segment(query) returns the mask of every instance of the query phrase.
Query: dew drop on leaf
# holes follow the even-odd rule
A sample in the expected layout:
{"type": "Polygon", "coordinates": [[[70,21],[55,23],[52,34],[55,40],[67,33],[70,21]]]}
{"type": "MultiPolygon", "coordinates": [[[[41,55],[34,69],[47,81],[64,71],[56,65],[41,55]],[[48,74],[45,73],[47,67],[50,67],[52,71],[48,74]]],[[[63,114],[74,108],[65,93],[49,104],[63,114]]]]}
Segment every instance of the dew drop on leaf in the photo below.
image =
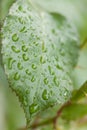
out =
{"type": "Polygon", "coordinates": [[[26,23],[25,22],[22,18],[18,18],[19,22],[22,24],[26,23]]]}
{"type": "Polygon", "coordinates": [[[33,76],[32,75],[31,82],[34,82],[35,81],[35,77],[33,76]]]}
{"type": "Polygon", "coordinates": [[[35,69],[38,67],[34,64],[32,64],[32,68],[35,69]]]}
{"type": "Polygon", "coordinates": [[[31,71],[30,73],[29,69],[27,69],[26,72],[27,75],[31,75],[31,71]]]}
{"type": "Polygon", "coordinates": [[[32,43],[36,46],[38,46],[38,42],[34,42],[32,43]]]}
{"type": "Polygon", "coordinates": [[[26,94],[29,94],[30,92],[27,88],[26,90],[26,94]]]}
{"type": "Polygon", "coordinates": [[[26,27],[25,26],[19,31],[22,32],[26,32],[26,29],[25,31],[26,27]]]}
{"type": "Polygon", "coordinates": [[[57,64],[56,67],[58,69],[62,70],[63,69],[62,66],[61,66],[57,64]]]}
{"type": "Polygon", "coordinates": [[[19,64],[18,62],[17,66],[20,71],[21,69],[22,71],[23,67],[20,62],[19,64]]]}
{"type": "Polygon", "coordinates": [[[23,52],[27,52],[28,50],[28,48],[24,45],[23,47],[22,45],[22,50],[23,52]]]}
{"type": "Polygon", "coordinates": [[[44,80],[44,84],[48,85],[46,84],[48,84],[48,79],[46,77],[44,80]]]}
{"type": "Polygon", "coordinates": [[[39,108],[38,105],[33,103],[33,105],[32,103],[30,107],[29,105],[29,109],[31,115],[32,114],[38,111],[39,108]]]}
{"type": "Polygon", "coordinates": [[[54,82],[56,86],[59,86],[59,82],[57,77],[56,76],[53,78],[53,82],[54,82]]]}
{"type": "Polygon", "coordinates": [[[40,58],[40,63],[43,64],[46,62],[44,58],[43,57],[42,55],[40,58]]]}
{"type": "Polygon", "coordinates": [[[23,59],[24,61],[28,61],[29,59],[27,55],[25,54],[23,54],[23,59]]]}
{"type": "Polygon", "coordinates": [[[20,39],[19,38],[17,34],[13,34],[12,39],[15,43],[16,42],[20,39]]]}
{"type": "Polygon", "coordinates": [[[52,75],[56,74],[52,71],[52,70],[51,66],[48,66],[49,73],[52,75]]]}
{"type": "Polygon", "coordinates": [[[12,69],[12,66],[15,61],[16,60],[14,60],[11,58],[9,58],[8,61],[8,68],[11,69],[12,69]]]}
{"type": "Polygon", "coordinates": [[[48,100],[48,93],[46,89],[45,89],[42,94],[42,98],[45,100],[48,100]]]}
{"type": "Polygon", "coordinates": [[[20,78],[20,76],[18,72],[16,72],[14,76],[15,81],[16,80],[19,80],[20,78]]]}
{"type": "Polygon", "coordinates": [[[21,51],[14,46],[11,46],[12,50],[16,53],[19,53],[21,51]]]}
{"type": "Polygon", "coordinates": [[[24,96],[23,101],[23,102],[26,107],[28,103],[25,97],[24,96]]]}

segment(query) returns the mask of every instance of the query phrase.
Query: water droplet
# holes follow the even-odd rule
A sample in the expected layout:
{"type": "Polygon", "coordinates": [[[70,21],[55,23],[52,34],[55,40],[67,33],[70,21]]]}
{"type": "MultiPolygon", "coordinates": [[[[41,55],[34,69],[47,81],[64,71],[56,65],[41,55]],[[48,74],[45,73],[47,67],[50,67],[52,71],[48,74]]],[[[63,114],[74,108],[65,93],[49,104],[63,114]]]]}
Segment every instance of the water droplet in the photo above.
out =
{"type": "Polygon", "coordinates": [[[22,50],[25,52],[29,51],[28,50],[28,48],[24,45],[23,47],[22,45],[22,50]]]}
{"type": "Polygon", "coordinates": [[[24,29],[26,29],[25,25],[20,31],[21,32],[25,32],[23,33],[28,32],[24,29]]]}
{"type": "Polygon", "coordinates": [[[35,69],[38,67],[34,64],[32,64],[32,68],[35,69]]]}
{"type": "Polygon", "coordinates": [[[46,62],[44,58],[43,57],[42,55],[40,58],[40,63],[43,64],[46,62]]]}
{"type": "Polygon", "coordinates": [[[38,111],[39,107],[38,105],[33,103],[33,105],[32,103],[30,107],[29,108],[30,114],[32,114],[38,111]]]}
{"type": "Polygon", "coordinates": [[[55,74],[52,70],[51,66],[48,66],[48,69],[51,75],[54,75],[55,74]]]}
{"type": "Polygon", "coordinates": [[[29,94],[30,93],[29,89],[26,89],[26,94],[29,94]]]}
{"type": "Polygon", "coordinates": [[[19,64],[18,62],[17,66],[20,71],[21,69],[22,71],[23,67],[20,62],[19,64]]]}
{"type": "Polygon", "coordinates": [[[27,102],[26,98],[24,96],[23,101],[23,102],[26,107],[28,103],[27,102]]]}
{"type": "Polygon", "coordinates": [[[27,68],[26,73],[27,75],[31,75],[31,73],[27,68]]]}
{"type": "Polygon", "coordinates": [[[67,96],[67,92],[66,93],[65,91],[64,96],[67,96]]]}
{"type": "Polygon", "coordinates": [[[46,50],[44,42],[42,42],[42,52],[46,52],[46,50]]]}
{"type": "Polygon", "coordinates": [[[23,59],[24,61],[28,61],[29,59],[26,54],[23,54],[23,59]]]}
{"type": "Polygon", "coordinates": [[[17,34],[13,34],[12,39],[15,43],[17,40],[18,42],[19,38],[17,34]]]}
{"type": "Polygon", "coordinates": [[[64,95],[65,100],[67,100],[67,99],[70,95],[69,91],[65,88],[64,95]]]}
{"type": "Polygon", "coordinates": [[[63,69],[62,66],[61,67],[58,63],[56,66],[56,68],[62,70],[63,69]]]}
{"type": "Polygon", "coordinates": [[[59,82],[57,77],[55,76],[53,79],[54,82],[56,86],[59,86],[59,82]]]}
{"type": "Polygon", "coordinates": [[[16,60],[14,60],[11,58],[9,58],[8,61],[8,68],[11,69],[12,69],[12,66],[15,61],[16,60]]]}
{"type": "MultiPolygon", "coordinates": [[[[34,34],[32,33],[31,32],[31,37],[34,38],[34,34]]],[[[32,26],[31,25],[31,27],[32,27],[32,26]]],[[[31,30],[32,30],[32,29],[31,28],[31,30]]]]}
{"type": "Polygon", "coordinates": [[[65,52],[63,48],[62,50],[61,48],[60,53],[62,56],[65,56],[65,52]]]}
{"type": "Polygon", "coordinates": [[[34,45],[37,46],[38,46],[38,43],[37,42],[33,42],[34,45]]]}
{"type": "Polygon", "coordinates": [[[46,89],[45,89],[42,94],[42,98],[45,100],[48,100],[48,94],[46,89]]]}
{"type": "Polygon", "coordinates": [[[34,82],[35,81],[35,77],[33,76],[32,75],[31,82],[34,82]]]}
{"type": "Polygon", "coordinates": [[[45,77],[44,82],[47,86],[48,82],[48,79],[46,78],[45,77]]]}
{"type": "Polygon", "coordinates": [[[25,24],[25,21],[21,18],[18,19],[21,24],[25,24]]]}
{"type": "Polygon", "coordinates": [[[16,72],[14,76],[15,81],[16,80],[19,80],[20,78],[20,76],[18,72],[16,72]]]}
{"type": "Polygon", "coordinates": [[[21,51],[14,46],[11,47],[12,49],[15,53],[19,53],[21,51]]]}

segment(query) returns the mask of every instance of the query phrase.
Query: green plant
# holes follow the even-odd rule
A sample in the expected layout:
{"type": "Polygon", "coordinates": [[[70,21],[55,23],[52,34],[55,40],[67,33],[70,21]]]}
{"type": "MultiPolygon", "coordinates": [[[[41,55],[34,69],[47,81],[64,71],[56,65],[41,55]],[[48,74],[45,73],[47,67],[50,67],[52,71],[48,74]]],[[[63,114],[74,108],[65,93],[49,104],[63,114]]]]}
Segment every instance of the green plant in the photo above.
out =
{"type": "MultiPolygon", "coordinates": [[[[53,123],[56,130],[56,124],[57,120],[60,116],[66,120],[73,120],[81,117],[87,114],[87,105],[82,103],[78,104],[78,100],[85,97],[84,93],[86,93],[87,89],[87,82],[81,86],[81,88],[77,90],[74,89],[73,79],[71,74],[75,67],[78,61],[78,58],[80,51],[83,47],[84,43],[80,45],[80,41],[76,30],[73,24],[64,16],[56,12],[49,12],[39,8],[33,1],[31,2],[28,0],[17,0],[13,5],[10,10],[8,15],[5,20],[1,30],[1,36],[2,42],[1,51],[2,63],[4,67],[4,70],[8,80],[9,85],[11,89],[15,92],[18,97],[26,116],[27,123],[27,127],[23,129],[33,129],[43,125],[53,123]],[[73,115],[74,111],[78,111],[78,114],[74,114],[73,115]],[[50,116],[51,111],[54,113],[50,116]],[[69,111],[69,116],[67,115],[69,111]]],[[[1,66],[1,74],[3,78],[7,82],[3,71],[3,74],[1,66]]],[[[5,86],[3,81],[1,79],[1,83],[5,86]]]]}

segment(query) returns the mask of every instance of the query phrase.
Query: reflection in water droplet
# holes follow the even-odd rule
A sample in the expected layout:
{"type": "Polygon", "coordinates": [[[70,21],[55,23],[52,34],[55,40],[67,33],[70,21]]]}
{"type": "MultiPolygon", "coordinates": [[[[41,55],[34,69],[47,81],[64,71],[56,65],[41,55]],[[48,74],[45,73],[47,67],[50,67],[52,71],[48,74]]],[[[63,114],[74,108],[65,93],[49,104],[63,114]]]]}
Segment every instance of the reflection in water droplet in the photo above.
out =
{"type": "Polygon", "coordinates": [[[59,86],[59,82],[56,76],[53,78],[53,80],[56,86],[59,86]]]}
{"type": "Polygon", "coordinates": [[[16,60],[14,60],[11,58],[9,58],[8,61],[8,68],[11,69],[12,69],[12,66],[15,61],[16,60]]]}
{"type": "Polygon", "coordinates": [[[32,68],[35,69],[38,67],[34,64],[32,64],[32,68]]]}
{"type": "Polygon", "coordinates": [[[44,58],[43,57],[42,55],[40,58],[40,63],[43,64],[46,62],[44,58]]]}
{"type": "Polygon", "coordinates": [[[31,75],[31,73],[27,68],[26,73],[27,75],[31,75]]]}
{"type": "Polygon", "coordinates": [[[67,100],[70,95],[68,94],[70,94],[68,90],[65,88],[64,97],[65,100],[67,100]]]}
{"type": "Polygon", "coordinates": [[[21,69],[22,71],[23,67],[20,62],[19,64],[18,62],[17,66],[20,71],[21,69]]]}
{"type": "Polygon", "coordinates": [[[18,42],[19,38],[17,34],[13,34],[12,39],[15,43],[17,40],[18,42]]]}
{"type": "Polygon", "coordinates": [[[24,61],[28,61],[29,59],[27,55],[25,54],[23,54],[23,59],[24,61]]]}
{"type": "Polygon", "coordinates": [[[34,82],[35,81],[35,77],[33,76],[32,75],[31,82],[34,82]]]}
{"type": "Polygon", "coordinates": [[[44,82],[47,86],[48,82],[48,79],[46,78],[45,77],[44,82]]]}
{"type": "Polygon", "coordinates": [[[20,78],[20,76],[18,72],[16,72],[14,76],[15,81],[16,80],[19,80],[20,78]]]}
{"type": "Polygon", "coordinates": [[[32,103],[30,107],[29,108],[30,114],[32,114],[38,111],[39,107],[38,105],[33,103],[33,105],[32,103]]]}
{"type": "Polygon", "coordinates": [[[64,96],[67,96],[67,92],[66,93],[65,91],[64,96]]]}
{"type": "Polygon", "coordinates": [[[22,47],[22,51],[27,52],[28,50],[28,49],[25,45],[23,46],[22,47]]]}
{"type": "Polygon", "coordinates": [[[42,98],[45,100],[48,100],[48,94],[46,89],[45,89],[42,94],[42,98]]]}
{"type": "Polygon", "coordinates": [[[21,51],[14,46],[11,47],[12,49],[15,53],[19,53],[21,51]]]}

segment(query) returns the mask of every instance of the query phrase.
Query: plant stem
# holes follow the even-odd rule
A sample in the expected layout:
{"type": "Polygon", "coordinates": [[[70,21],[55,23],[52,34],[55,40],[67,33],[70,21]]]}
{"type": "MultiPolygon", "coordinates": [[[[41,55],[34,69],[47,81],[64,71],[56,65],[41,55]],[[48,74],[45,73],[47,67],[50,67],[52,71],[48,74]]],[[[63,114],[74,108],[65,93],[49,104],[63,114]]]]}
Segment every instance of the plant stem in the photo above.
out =
{"type": "MultiPolygon", "coordinates": [[[[67,102],[63,105],[62,106],[58,111],[56,116],[52,118],[46,120],[42,122],[36,123],[36,122],[32,124],[30,128],[33,129],[37,128],[38,127],[46,125],[51,124],[53,123],[54,127],[55,130],[56,128],[56,123],[58,119],[61,115],[62,112],[65,107],[71,104],[71,102],[69,101],[67,102]]],[[[28,128],[26,127],[24,128],[18,129],[21,130],[28,130],[28,128]]]]}
{"type": "Polygon", "coordinates": [[[56,124],[58,119],[61,115],[64,108],[71,104],[71,101],[66,102],[58,111],[57,114],[54,119],[53,121],[54,127],[55,130],[56,128],[56,124]]]}
{"type": "Polygon", "coordinates": [[[80,46],[81,51],[87,43],[87,37],[80,46]]]}

